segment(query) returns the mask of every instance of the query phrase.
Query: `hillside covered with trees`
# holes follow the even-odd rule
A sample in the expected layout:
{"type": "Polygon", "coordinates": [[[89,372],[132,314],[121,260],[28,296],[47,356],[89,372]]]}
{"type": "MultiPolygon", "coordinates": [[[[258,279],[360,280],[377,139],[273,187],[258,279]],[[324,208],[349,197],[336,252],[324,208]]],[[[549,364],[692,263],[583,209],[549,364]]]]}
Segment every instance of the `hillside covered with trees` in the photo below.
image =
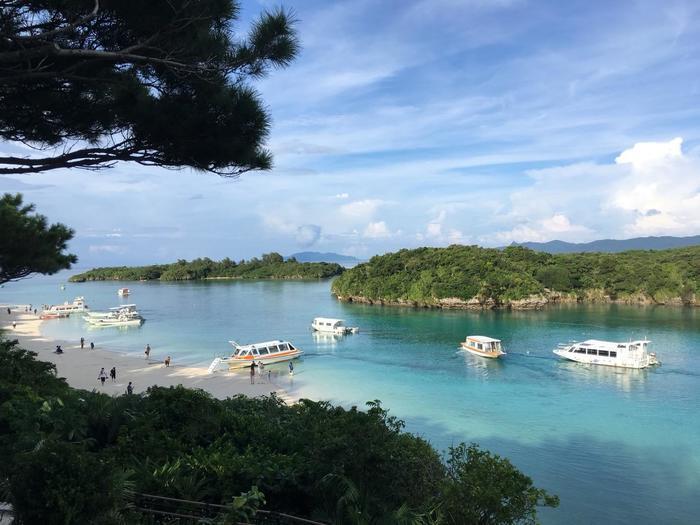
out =
{"type": "Polygon", "coordinates": [[[595,301],[655,304],[697,304],[700,287],[700,246],[657,251],[630,251],[619,253],[598,253],[550,254],[515,246],[499,249],[454,245],[446,248],[422,248],[375,256],[368,262],[350,269],[334,281],[332,291],[340,300],[375,303],[452,308],[532,308],[555,302],[595,301]]]}
{"type": "Polygon", "coordinates": [[[535,523],[537,506],[556,506],[559,499],[538,488],[508,461],[472,445],[456,445],[443,457],[423,438],[404,432],[402,422],[391,416],[376,402],[368,403],[367,411],[304,400],[290,407],[275,397],[252,399],[240,396],[218,401],[200,389],[150,387],[147,393],[116,396],[74,389],[56,376],[54,365],[34,359],[36,354],[20,349],[15,342],[0,339],[0,477],[3,501],[11,503],[18,523],[119,525],[149,523],[133,502],[141,493],[229,506],[228,516],[196,522],[221,524],[246,523],[261,508],[336,524],[426,524],[441,525],[535,523]]]}
{"type": "Polygon", "coordinates": [[[236,262],[228,258],[218,261],[205,258],[196,259],[190,262],[183,260],[170,264],[129,267],[106,267],[93,269],[71,277],[70,282],[118,280],[153,280],[170,281],[216,279],[317,279],[333,277],[342,273],[345,269],[337,263],[301,263],[293,259],[285,260],[279,253],[263,254],[261,259],[255,258],[245,261],[236,262]]]}

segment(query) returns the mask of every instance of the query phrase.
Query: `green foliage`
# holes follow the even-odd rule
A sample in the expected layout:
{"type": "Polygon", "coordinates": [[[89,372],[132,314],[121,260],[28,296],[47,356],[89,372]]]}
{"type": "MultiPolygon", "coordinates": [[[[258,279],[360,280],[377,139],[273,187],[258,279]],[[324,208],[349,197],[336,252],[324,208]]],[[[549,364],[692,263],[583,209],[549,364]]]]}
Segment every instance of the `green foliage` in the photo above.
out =
{"type": "Polygon", "coordinates": [[[237,0],[51,0],[39,1],[21,0],[0,3],[0,64],[0,139],[23,142],[54,153],[46,156],[0,156],[0,173],[27,173],[69,167],[96,169],[122,161],[178,168],[185,167],[231,175],[254,169],[270,169],[271,156],[264,146],[271,121],[262,101],[249,84],[274,69],[288,66],[300,49],[292,15],[282,10],[266,11],[250,23],[247,35],[234,30],[241,10],[237,0]]]}
{"type": "Polygon", "coordinates": [[[600,253],[552,254],[537,252],[521,247],[509,247],[501,250],[454,245],[446,248],[423,248],[400,251],[376,257],[347,271],[333,282],[333,293],[342,298],[360,297],[374,301],[405,302],[430,306],[445,298],[492,300],[498,305],[549,291],[572,293],[583,299],[591,291],[618,300],[640,295],[662,303],[672,299],[689,303],[694,301],[695,290],[700,289],[700,246],[658,251],[633,251],[618,253],[600,253]]]}
{"type": "Polygon", "coordinates": [[[533,518],[537,504],[553,505],[557,503],[505,460],[473,448],[454,448],[446,465],[426,440],[403,431],[403,423],[392,416],[375,400],[366,411],[304,400],[290,407],[275,397],[253,399],[239,396],[220,401],[197,389],[152,387],[143,395],[110,397],[100,393],[75,390],[56,377],[53,366],[35,361],[32,354],[18,348],[15,342],[0,341],[0,478],[21,523],[71,524],[135,522],[127,504],[130,491],[229,505],[229,511],[221,517],[225,524],[248,519],[259,507],[340,524],[407,524],[476,523],[459,518],[494,514],[489,523],[515,523],[533,518]]]}
{"type": "Polygon", "coordinates": [[[0,260],[0,284],[13,280],[24,278],[33,273],[52,274],[69,267],[78,260],[75,255],[65,253],[67,243],[73,236],[74,231],[61,224],[48,225],[46,217],[33,213],[34,205],[23,205],[22,195],[4,194],[0,199],[0,260]]]}
{"type": "Polygon", "coordinates": [[[534,487],[531,479],[517,470],[508,460],[479,449],[476,445],[461,444],[450,448],[447,463],[447,475],[443,490],[442,510],[446,524],[454,525],[473,524],[486,525],[508,523],[519,523],[536,524],[536,511],[538,506],[557,507],[559,502],[558,497],[550,495],[545,491],[534,487]]]}
{"type": "Polygon", "coordinates": [[[69,281],[76,282],[112,280],[154,280],[169,281],[215,279],[318,279],[331,277],[342,273],[345,268],[335,263],[300,263],[295,260],[286,260],[279,254],[274,252],[262,255],[262,260],[255,258],[237,263],[227,258],[219,262],[206,258],[196,259],[190,262],[183,260],[171,264],[136,267],[117,267],[97,268],[71,277],[69,281]]]}

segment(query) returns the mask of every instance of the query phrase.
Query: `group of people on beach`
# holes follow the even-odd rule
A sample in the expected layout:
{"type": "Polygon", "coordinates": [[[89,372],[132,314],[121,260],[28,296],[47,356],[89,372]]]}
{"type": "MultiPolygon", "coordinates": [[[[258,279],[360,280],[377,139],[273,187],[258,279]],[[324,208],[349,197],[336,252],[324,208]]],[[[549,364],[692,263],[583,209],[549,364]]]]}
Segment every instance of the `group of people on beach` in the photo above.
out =
{"type": "MultiPolygon", "coordinates": [[[[250,383],[255,385],[256,366],[257,368],[257,375],[262,378],[264,378],[266,368],[263,362],[261,361],[256,362],[252,360],[250,367],[250,383]]],[[[289,361],[288,364],[289,374],[293,376],[294,370],[294,366],[292,361],[289,361]]],[[[267,382],[270,383],[271,381],[271,371],[267,369],[267,382]]]]}

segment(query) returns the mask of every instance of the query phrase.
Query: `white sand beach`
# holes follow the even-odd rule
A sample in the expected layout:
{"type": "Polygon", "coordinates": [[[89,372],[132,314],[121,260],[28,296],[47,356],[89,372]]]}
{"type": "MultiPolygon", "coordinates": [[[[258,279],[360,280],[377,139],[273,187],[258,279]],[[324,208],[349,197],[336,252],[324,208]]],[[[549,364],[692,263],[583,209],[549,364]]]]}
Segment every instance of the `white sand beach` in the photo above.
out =
{"type": "Polygon", "coordinates": [[[92,351],[87,341],[83,350],[78,341],[64,341],[47,339],[41,335],[40,326],[43,321],[33,314],[24,312],[22,308],[14,309],[9,316],[4,305],[0,311],[0,327],[8,339],[18,339],[22,348],[38,353],[38,359],[55,363],[58,377],[63,377],[72,387],[98,391],[113,395],[124,394],[130,380],[137,394],[154,385],[166,387],[180,385],[191,388],[200,388],[221,399],[238,394],[254,397],[269,395],[274,392],[288,404],[296,401],[282,388],[275,383],[275,375],[268,383],[267,378],[255,377],[256,383],[251,385],[248,371],[208,373],[206,368],[180,365],[174,359],[168,368],[164,364],[165,355],[152,351],[149,359],[128,355],[97,346],[92,351]],[[117,377],[115,382],[108,378],[103,387],[97,377],[102,366],[108,374],[111,367],[116,367],[117,377]],[[55,354],[56,345],[61,345],[64,354],[55,354]],[[14,320],[16,327],[11,326],[14,320]]]}

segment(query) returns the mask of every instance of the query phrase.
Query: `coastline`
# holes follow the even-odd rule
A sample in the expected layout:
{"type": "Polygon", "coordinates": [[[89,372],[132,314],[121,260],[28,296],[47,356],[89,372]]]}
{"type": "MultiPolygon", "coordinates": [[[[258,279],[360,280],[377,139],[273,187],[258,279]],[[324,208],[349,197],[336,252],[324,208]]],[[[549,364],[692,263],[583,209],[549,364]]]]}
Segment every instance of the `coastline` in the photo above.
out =
{"type": "Polygon", "coordinates": [[[87,341],[84,349],[80,348],[79,342],[50,339],[42,335],[40,328],[43,321],[33,314],[14,311],[8,316],[5,305],[0,312],[0,328],[8,340],[18,339],[20,347],[36,353],[39,360],[54,363],[58,377],[63,377],[69,385],[75,388],[102,392],[112,396],[124,394],[130,380],[136,394],[144,392],[151,386],[167,387],[181,385],[188,388],[205,390],[214,397],[221,399],[241,394],[251,397],[267,396],[274,393],[287,404],[294,404],[297,400],[275,382],[275,375],[269,382],[256,376],[256,383],[251,385],[248,371],[208,373],[205,367],[174,364],[166,368],[163,362],[166,356],[152,351],[150,359],[133,356],[98,346],[91,350],[87,341]],[[117,378],[114,383],[108,378],[103,387],[96,377],[103,366],[107,372],[116,366],[117,378]],[[60,345],[65,352],[59,355],[54,353],[56,345],[60,345]],[[17,324],[15,328],[11,327],[14,320],[17,324]]]}
{"type": "Polygon", "coordinates": [[[589,290],[582,298],[571,294],[552,292],[545,294],[535,294],[522,299],[499,302],[491,298],[482,299],[477,297],[467,300],[452,297],[440,298],[432,302],[426,302],[403,299],[392,300],[379,298],[370,298],[360,295],[344,295],[331,290],[336,299],[341,302],[393,307],[401,307],[419,309],[463,310],[481,311],[486,310],[539,310],[554,306],[571,305],[622,305],[642,307],[686,307],[691,308],[700,307],[700,300],[693,296],[692,300],[688,301],[678,297],[673,297],[662,302],[642,294],[631,295],[623,298],[613,299],[597,290],[589,290]]]}

